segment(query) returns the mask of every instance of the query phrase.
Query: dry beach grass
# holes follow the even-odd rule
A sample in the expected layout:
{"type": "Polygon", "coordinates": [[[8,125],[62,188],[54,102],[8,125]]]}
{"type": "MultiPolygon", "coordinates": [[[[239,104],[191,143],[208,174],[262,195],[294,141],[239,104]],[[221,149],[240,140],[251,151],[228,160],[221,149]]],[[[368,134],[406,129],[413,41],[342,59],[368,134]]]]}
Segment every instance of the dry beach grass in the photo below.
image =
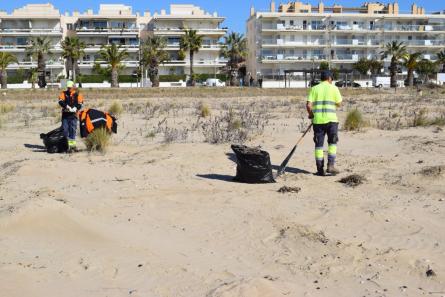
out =
{"type": "Polygon", "coordinates": [[[358,131],[340,131],[339,160],[340,176],[322,178],[314,176],[313,143],[308,135],[290,163],[287,173],[274,184],[252,185],[234,183],[235,165],[229,144],[235,141],[261,147],[270,153],[273,164],[279,164],[309,123],[305,113],[305,90],[235,89],[84,90],[88,107],[119,113],[119,133],[113,137],[106,153],[90,152],[85,148],[74,154],[50,155],[42,150],[39,134],[55,128],[60,120],[56,99],[57,91],[5,91],[0,98],[0,292],[7,297],[89,296],[230,297],[324,296],[440,296],[445,294],[444,160],[445,150],[445,89],[424,89],[421,96],[415,90],[345,90],[345,102],[339,113],[342,124],[351,110],[360,110],[365,126],[358,131]]]}

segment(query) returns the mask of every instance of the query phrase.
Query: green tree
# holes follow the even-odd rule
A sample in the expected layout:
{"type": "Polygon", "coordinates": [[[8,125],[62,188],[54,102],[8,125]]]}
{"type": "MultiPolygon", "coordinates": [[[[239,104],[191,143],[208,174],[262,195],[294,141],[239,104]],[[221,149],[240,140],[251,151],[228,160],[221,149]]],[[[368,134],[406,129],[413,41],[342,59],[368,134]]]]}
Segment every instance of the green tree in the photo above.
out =
{"type": "Polygon", "coordinates": [[[437,63],[438,65],[442,65],[442,69],[441,72],[444,73],[445,73],[445,50],[442,51],[437,54],[437,63]]]}
{"type": "Polygon", "coordinates": [[[187,30],[186,28],[185,33],[181,38],[180,43],[180,49],[184,51],[188,51],[189,52],[190,64],[190,73],[191,85],[193,86],[195,85],[195,81],[193,68],[194,64],[194,54],[198,52],[199,52],[200,49],[202,45],[203,40],[203,36],[198,35],[196,30],[187,30]]]}
{"type": "Polygon", "coordinates": [[[355,62],[353,65],[353,69],[363,75],[367,75],[370,70],[370,64],[368,59],[364,58],[360,58],[359,61],[355,62]]]}
{"type": "Polygon", "coordinates": [[[391,83],[391,87],[397,87],[397,78],[398,66],[400,65],[401,61],[406,54],[407,54],[407,50],[406,47],[403,42],[393,41],[386,44],[385,48],[381,53],[382,59],[384,59],[390,56],[391,57],[390,68],[389,66],[391,80],[390,78],[391,83]]]}
{"type": "Polygon", "coordinates": [[[433,62],[427,59],[422,59],[422,60],[418,62],[415,69],[420,76],[423,77],[423,82],[426,83],[428,82],[432,75],[433,74],[437,72],[437,65],[433,62]]]}
{"type": "Polygon", "coordinates": [[[422,54],[418,52],[410,54],[406,54],[403,58],[403,65],[406,67],[407,71],[407,79],[410,87],[414,86],[414,71],[416,68],[422,54]]]}
{"type": "Polygon", "coordinates": [[[15,56],[10,53],[4,52],[0,52],[0,68],[1,72],[0,74],[1,84],[1,88],[6,90],[7,86],[7,68],[10,64],[17,63],[17,59],[16,56],[15,56]]]}
{"type": "Polygon", "coordinates": [[[319,70],[329,70],[330,68],[329,62],[325,61],[322,61],[321,63],[320,61],[319,70]]]}
{"type": "Polygon", "coordinates": [[[123,49],[119,46],[115,44],[109,45],[103,45],[99,53],[100,57],[104,61],[110,66],[111,70],[111,87],[119,87],[119,70],[122,66],[122,62],[129,56],[127,50],[123,49]]]}
{"type": "Polygon", "coordinates": [[[81,41],[76,37],[66,37],[61,44],[63,51],[62,56],[66,59],[67,73],[67,78],[71,78],[74,81],[76,81],[76,75],[81,73],[77,73],[77,64],[78,60],[82,58],[85,53],[84,49],[86,48],[85,43],[81,41]],[[71,70],[71,77],[69,71],[69,70],[71,70]]]}
{"type": "Polygon", "coordinates": [[[167,44],[166,39],[158,36],[149,37],[142,45],[142,63],[147,70],[153,87],[159,87],[159,66],[170,59],[170,56],[166,49],[167,44]]]}
{"type": "Polygon", "coordinates": [[[383,67],[384,66],[382,61],[375,59],[370,59],[369,61],[368,59],[369,69],[370,71],[372,76],[375,76],[380,73],[383,67]]]}
{"type": "Polygon", "coordinates": [[[227,65],[228,69],[229,79],[230,85],[232,86],[236,85],[236,79],[239,74],[240,63],[244,62],[246,58],[248,52],[247,47],[247,39],[241,34],[235,32],[231,32],[231,33],[224,37],[224,41],[222,44],[221,55],[228,59],[227,65]]]}

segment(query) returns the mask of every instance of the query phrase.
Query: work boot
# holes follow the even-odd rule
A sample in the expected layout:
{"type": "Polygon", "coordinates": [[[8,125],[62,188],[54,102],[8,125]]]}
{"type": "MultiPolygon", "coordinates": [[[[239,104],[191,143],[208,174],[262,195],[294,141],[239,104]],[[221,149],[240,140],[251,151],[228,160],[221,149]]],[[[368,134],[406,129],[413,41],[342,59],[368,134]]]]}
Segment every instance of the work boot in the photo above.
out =
{"type": "Polygon", "coordinates": [[[317,170],[317,171],[316,175],[321,176],[325,176],[324,165],[324,160],[316,160],[317,170]]]}
{"type": "Polygon", "coordinates": [[[327,174],[328,173],[335,176],[336,175],[340,173],[340,171],[335,168],[334,164],[328,164],[327,170],[327,174]]]}

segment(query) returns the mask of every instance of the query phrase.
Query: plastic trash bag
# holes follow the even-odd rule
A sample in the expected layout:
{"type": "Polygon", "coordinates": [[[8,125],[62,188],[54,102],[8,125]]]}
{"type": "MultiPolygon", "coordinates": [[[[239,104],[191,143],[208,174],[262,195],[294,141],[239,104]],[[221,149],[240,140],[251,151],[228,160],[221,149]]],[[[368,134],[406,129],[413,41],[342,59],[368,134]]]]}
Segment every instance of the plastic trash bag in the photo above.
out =
{"type": "Polygon", "coordinates": [[[45,147],[48,153],[63,153],[68,151],[68,143],[67,138],[64,136],[63,129],[60,127],[46,134],[42,133],[40,137],[43,141],[45,147]]]}
{"type": "Polygon", "coordinates": [[[237,171],[236,176],[234,180],[239,182],[256,184],[261,183],[273,183],[275,182],[272,171],[272,167],[269,153],[258,148],[249,147],[242,145],[232,145],[231,147],[235,154],[237,158],[237,171]]]}

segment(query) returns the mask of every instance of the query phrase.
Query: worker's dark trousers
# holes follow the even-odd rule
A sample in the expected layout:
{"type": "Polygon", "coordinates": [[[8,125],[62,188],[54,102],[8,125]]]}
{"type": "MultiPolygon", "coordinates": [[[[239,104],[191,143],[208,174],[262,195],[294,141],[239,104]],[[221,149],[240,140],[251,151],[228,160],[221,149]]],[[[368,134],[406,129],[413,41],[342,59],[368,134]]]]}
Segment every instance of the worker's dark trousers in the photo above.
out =
{"type": "Polygon", "coordinates": [[[75,140],[76,136],[77,127],[78,121],[77,117],[73,116],[70,116],[62,119],[62,124],[63,132],[65,136],[69,140],[75,140]]]}
{"type": "Polygon", "coordinates": [[[327,124],[314,124],[313,127],[314,131],[315,153],[315,157],[317,165],[317,168],[323,168],[324,164],[324,142],[326,134],[328,138],[328,165],[334,166],[336,157],[337,150],[338,134],[338,123],[331,122],[327,124]]]}

